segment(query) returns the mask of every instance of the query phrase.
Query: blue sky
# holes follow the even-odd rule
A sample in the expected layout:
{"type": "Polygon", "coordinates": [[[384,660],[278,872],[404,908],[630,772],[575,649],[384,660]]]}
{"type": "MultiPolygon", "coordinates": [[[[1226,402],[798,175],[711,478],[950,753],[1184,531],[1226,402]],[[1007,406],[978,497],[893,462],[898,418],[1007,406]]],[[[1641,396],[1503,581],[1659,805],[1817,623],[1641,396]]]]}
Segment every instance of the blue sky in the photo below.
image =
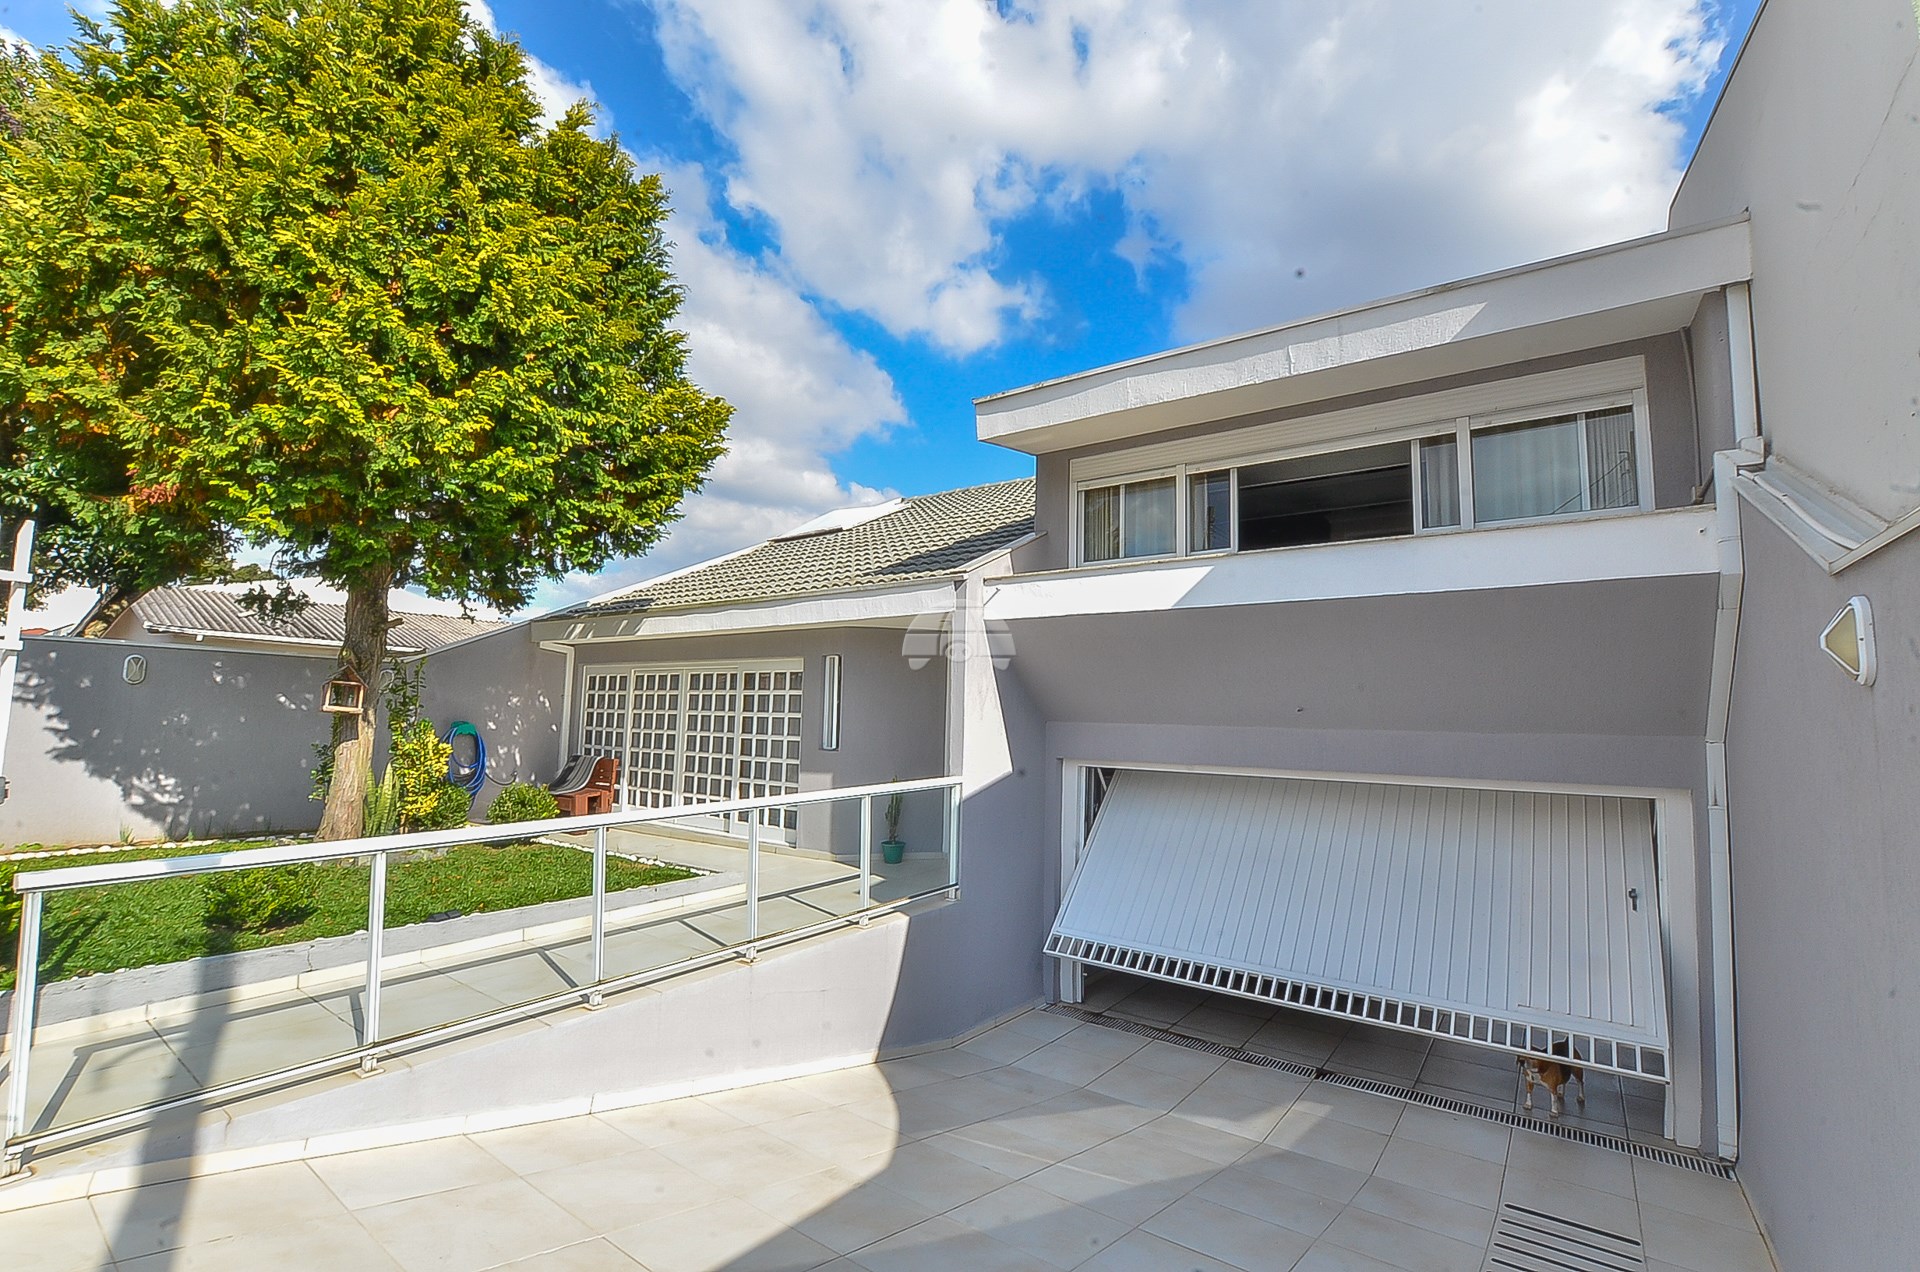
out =
{"type": "MultiPolygon", "coordinates": [[[[552,109],[585,95],[639,160],[668,178],[694,375],[735,403],[734,449],[654,557],[546,588],[542,603],[576,599],[757,540],[835,505],[1029,474],[1031,460],[974,441],[972,398],[1141,354],[1664,228],[1666,205],[1759,0],[1488,0],[1472,7],[1375,0],[885,0],[469,0],[476,19],[517,37],[535,61],[533,83],[552,109]]],[[[60,4],[0,0],[0,26],[40,45],[65,41],[72,27],[60,4]]]]}

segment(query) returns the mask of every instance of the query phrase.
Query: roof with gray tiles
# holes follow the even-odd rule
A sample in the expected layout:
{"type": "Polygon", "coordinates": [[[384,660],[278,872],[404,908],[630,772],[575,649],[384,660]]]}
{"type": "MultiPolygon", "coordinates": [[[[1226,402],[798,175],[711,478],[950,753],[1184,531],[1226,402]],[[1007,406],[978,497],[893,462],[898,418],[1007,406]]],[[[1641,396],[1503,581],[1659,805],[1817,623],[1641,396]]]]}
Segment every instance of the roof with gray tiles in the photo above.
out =
{"type": "MultiPolygon", "coordinates": [[[[297,641],[339,645],[345,637],[345,608],[343,604],[314,601],[299,612],[276,619],[263,618],[241,605],[238,591],[218,586],[183,586],[154,591],[135,604],[136,617],[147,631],[203,634],[236,640],[297,641]]],[[[388,650],[396,654],[426,653],[507,625],[503,622],[465,619],[459,616],[396,612],[391,616],[402,621],[389,633],[388,650]]]]}
{"type": "Polygon", "coordinates": [[[766,541],[749,549],[564,611],[572,616],[606,616],[851,591],[956,575],[967,565],[1028,535],[1033,528],[1034,480],[1027,478],[910,498],[897,511],[848,528],[766,541]]]}

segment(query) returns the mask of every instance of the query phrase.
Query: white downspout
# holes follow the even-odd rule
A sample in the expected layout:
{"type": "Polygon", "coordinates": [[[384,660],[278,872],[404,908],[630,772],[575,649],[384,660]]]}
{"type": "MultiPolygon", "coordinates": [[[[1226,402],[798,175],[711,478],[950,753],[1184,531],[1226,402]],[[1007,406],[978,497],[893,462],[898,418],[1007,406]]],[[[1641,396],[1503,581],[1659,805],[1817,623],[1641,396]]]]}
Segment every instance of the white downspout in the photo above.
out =
{"type": "Polygon", "coordinates": [[[1738,1156],[1739,1121],[1735,1016],[1731,843],[1726,752],[1727,729],[1734,678],[1736,645],[1744,583],[1744,565],[1735,477],[1739,470],[1763,464],[1766,448],[1760,430],[1748,284],[1740,283],[1727,288],[1727,298],[1733,420],[1737,447],[1714,455],[1715,535],[1720,575],[1705,743],[1714,1006],[1716,1139],[1718,1156],[1730,1161],[1738,1156]]]}
{"type": "Polygon", "coordinates": [[[570,759],[569,744],[571,733],[571,701],[574,682],[575,658],[575,649],[573,645],[561,642],[540,641],[536,645],[541,651],[561,653],[565,660],[563,689],[558,736],[557,772],[563,770],[570,759]]]}

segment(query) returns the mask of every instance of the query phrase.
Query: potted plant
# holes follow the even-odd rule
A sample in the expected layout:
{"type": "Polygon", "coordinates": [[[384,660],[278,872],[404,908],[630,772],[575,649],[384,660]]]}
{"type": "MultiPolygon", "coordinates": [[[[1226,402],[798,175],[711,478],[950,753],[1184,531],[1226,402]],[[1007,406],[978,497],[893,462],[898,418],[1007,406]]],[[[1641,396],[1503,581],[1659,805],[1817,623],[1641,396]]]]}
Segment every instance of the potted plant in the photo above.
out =
{"type": "Polygon", "coordinates": [[[903,810],[904,802],[902,794],[896,792],[889,799],[885,808],[886,837],[882,844],[883,861],[887,864],[898,864],[902,861],[906,845],[899,837],[899,825],[903,810]]]}

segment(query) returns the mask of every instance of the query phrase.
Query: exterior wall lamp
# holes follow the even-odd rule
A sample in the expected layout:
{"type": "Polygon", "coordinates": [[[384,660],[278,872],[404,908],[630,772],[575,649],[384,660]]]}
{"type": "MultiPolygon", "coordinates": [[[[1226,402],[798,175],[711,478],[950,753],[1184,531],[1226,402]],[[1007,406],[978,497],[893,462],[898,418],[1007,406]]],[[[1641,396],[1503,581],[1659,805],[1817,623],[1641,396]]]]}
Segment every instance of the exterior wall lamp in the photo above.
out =
{"type": "Polygon", "coordinates": [[[1875,647],[1870,603],[1865,596],[1854,596],[1835,616],[1820,634],[1820,645],[1824,652],[1859,684],[1870,687],[1874,682],[1876,673],[1875,647]]]}

